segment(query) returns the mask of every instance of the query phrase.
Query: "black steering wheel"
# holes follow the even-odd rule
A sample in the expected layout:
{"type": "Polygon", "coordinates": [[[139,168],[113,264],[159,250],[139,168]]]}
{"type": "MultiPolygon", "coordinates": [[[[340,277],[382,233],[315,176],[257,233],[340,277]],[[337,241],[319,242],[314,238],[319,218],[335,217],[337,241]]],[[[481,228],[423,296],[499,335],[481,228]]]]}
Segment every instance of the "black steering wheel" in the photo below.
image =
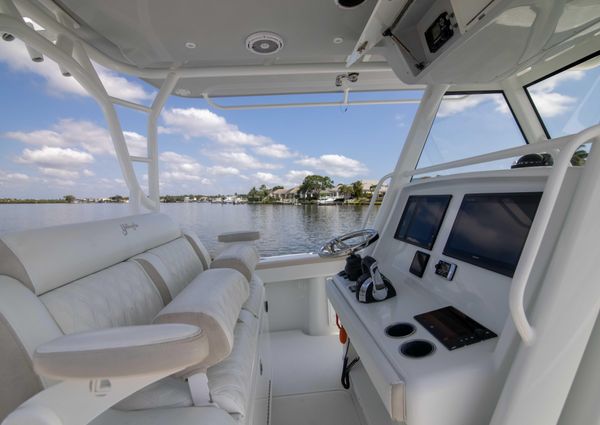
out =
{"type": "Polygon", "coordinates": [[[325,243],[319,250],[318,254],[322,257],[337,257],[346,256],[365,248],[375,242],[379,237],[378,232],[373,229],[361,229],[363,230],[354,231],[332,239],[325,243]]]}

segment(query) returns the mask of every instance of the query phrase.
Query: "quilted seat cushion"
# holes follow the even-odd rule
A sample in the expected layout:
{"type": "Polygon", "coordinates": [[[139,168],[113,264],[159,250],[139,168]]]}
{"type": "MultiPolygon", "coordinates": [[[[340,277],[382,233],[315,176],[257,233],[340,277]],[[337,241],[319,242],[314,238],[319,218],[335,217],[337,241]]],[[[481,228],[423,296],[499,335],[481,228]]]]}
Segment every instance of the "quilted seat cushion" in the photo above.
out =
{"type": "Polygon", "coordinates": [[[172,298],[176,297],[197,275],[203,271],[203,265],[190,243],[185,237],[182,237],[147,251],[145,255],[149,254],[158,257],[160,261],[164,266],[167,275],[162,275],[172,298]]]}
{"type": "Polygon", "coordinates": [[[46,293],[39,297],[61,329],[65,334],[123,326],[142,325],[149,324],[163,306],[163,302],[156,287],[138,264],[133,262],[123,262],[65,285],[46,293]]]}

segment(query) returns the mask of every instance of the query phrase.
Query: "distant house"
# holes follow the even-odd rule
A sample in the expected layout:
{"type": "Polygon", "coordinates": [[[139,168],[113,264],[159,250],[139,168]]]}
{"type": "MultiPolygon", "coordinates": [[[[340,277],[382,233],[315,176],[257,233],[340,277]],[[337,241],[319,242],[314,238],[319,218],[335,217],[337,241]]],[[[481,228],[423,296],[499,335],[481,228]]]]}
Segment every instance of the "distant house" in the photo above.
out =
{"type": "Polygon", "coordinates": [[[295,187],[286,189],[284,188],[273,191],[271,195],[277,202],[282,203],[294,203],[299,196],[299,192],[300,186],[295,187]]]}

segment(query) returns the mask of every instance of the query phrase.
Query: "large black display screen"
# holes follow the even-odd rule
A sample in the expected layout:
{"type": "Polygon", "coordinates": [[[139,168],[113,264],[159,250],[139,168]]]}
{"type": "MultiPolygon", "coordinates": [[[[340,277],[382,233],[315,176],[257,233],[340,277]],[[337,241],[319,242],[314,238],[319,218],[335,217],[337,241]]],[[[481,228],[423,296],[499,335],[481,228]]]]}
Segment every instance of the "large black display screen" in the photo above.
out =
{"type": "Polygon", "coordinates": [[[429,250],[431,250],[433,246],[445,214],[446,210],[451,199],[451,195],[428,195],[418,196],[414,195],[409,197],[394,237],[399,240],[407,242],[429,250]]]}
{"type": "Polygon", "coordinates": [[[501,194],[465,194],[444,250],[443,254],[510,277],[513,276],[541,198],[542,193],[503,193],[501,194]]]}

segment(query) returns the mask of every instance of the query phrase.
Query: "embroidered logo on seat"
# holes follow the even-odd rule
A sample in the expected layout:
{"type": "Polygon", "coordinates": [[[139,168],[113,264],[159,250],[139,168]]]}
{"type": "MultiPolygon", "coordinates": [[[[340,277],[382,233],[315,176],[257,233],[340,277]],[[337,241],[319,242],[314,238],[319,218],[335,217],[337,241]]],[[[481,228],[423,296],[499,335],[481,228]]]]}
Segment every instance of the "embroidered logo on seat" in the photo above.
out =
{"type": "Polygon", "coordinates": [[[122,224],[120,225],[123,235],[126,236],[128,235],[128,231],[131,229],[135,231],[140,226],[137,224],[132,222],[131,224],[126,224],[128,223],[122,224]]]}

